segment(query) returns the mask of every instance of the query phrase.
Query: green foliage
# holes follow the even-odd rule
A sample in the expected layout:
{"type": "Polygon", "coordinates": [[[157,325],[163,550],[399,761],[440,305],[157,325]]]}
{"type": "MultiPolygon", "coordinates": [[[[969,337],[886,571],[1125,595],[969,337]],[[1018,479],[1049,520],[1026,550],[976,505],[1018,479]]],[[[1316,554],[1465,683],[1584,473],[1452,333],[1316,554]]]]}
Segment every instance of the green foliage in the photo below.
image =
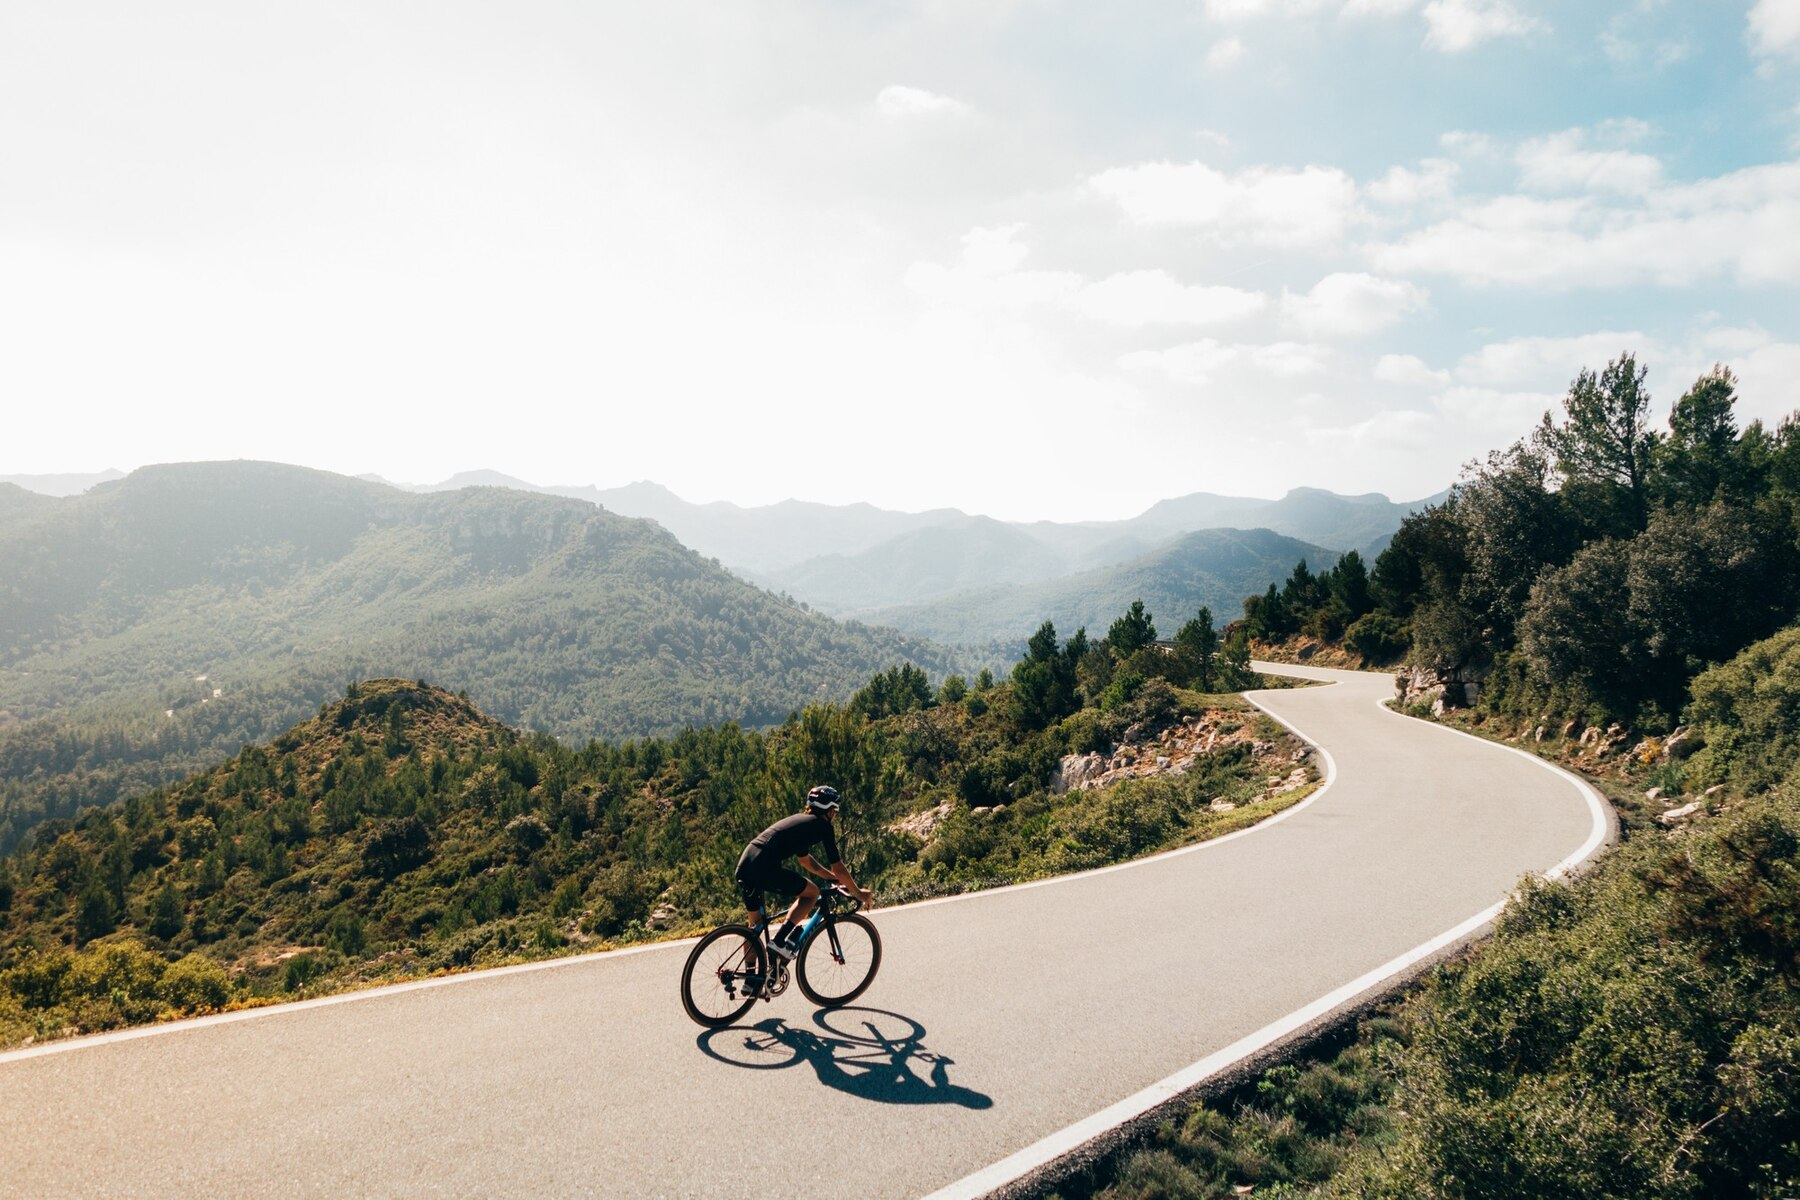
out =
{"type": "Polygon", "coordinates": [[[173,960],[131,941],[101,943],[75,952],[64,948],[28,952],[0,970],[0,1044],[58,1035],[69,1029],[95,1031],[218,1009],[226,1005],[234,992],[226,972],[217,963],[196,954],[173,960]]]}
{"type": "MultiPolygon", "coordinates": [[[[876,670],[901,661],[936,673],[954,664],[944,652],[894,633],[834,622],[745,584],[677,543],[652,522],[627,520],[580,501],[487,488],[420,496],[319,472],[253,462],[150,467],[84,495],[33,506],[0,526],[0,853],[42,821],[142,793],[207,767],[308,717],[354,677],[430,678],[469,695],[504,720],[572,740],[674,733],[689,724],[778,724],[799,697],[843,699],[876,670]]],[[[385,723],[367,733],[392,756],[405,752],[385,723]]],[[[341,810],[329,817],[343,827],[356,816],[341,810]]]]}
{"type": "Polygon", "coordinates": [[[1787,901],[1800,881],[1800,810],[1790,798],[1769,798],[1688,834],[1630,840],[1589,877],[1574,883],[1529,883],[1503,917],[1492,945],[1440,973],[1416,1003],[1417,1028],[1393,1103],[1409,1115],[1393,1147],[1359,1162],[1335,1184],[1332,1192],[1357,1196],[1563,1196],[1630,1197],[1779,1196],[1800,1183],[1800,1144],[1793,1138],[1792,1116],[1800,1094],[1800,928],[1787,901]]]}
{"type": "Polygon", "coordinates": [[[1156,640],[1156,630],[1150,614],[1146,611],[1142,599],[1137,599],[1132,602],[1126,613],[1113,622],[1109,628],[1106,640],[1116,655],[1123,659],[1148,646],[1156,640]]]}
{"type": "MultiPolygon", "coordinates": [[[[1413,663],[1444,669],[1523,670],[1485,691],[1482,704],[1492,712],[1537,707],[1653,729],[1667,727],[1684,702],[1689,679],[1800,616],[1800,421],[1789,418],[1772,435],[1757,422],[1740,431],[1735,421],[1736,380],[1722,365],[1700,378],[1673,408],[1666,437],[1648,427],[1645,372],[1626,354],[1598,373],[1584,369],[1572,385],[1559,421],[1548,414],[1536,434],[1470,468],[1449,500],[1406,519],[1371,574],[1371,593],[1383,612],[1410,625],[1413,663]]],[[[1247,611],[1247,624],[1272,626],[1267,595],[1247,611]]],[[[1287,627],[1302,628],[1309,619],[1282,612],[1287,627]]],[[[1329,621],[1314,616],[1314,632],[1329,634],[1329,621]]]]}
{"type": "Polygon", "coordinates": [[[1760,791],[1785,780],[1800,786],[1800,625],[1751,646],[1731,660],[1696,677],[1687,718],[1699,725],[1706,745],[1694,762],[1696,773],[1705,783],[1731,781],[1743,791],[1760,791]]]}
{"type": "Polygon", "coordinates": [[[1385,665],[1395,662],[1406,652],[1411,643],[1411,630],[1403,621],[1384,612],[1372,612],[1359,619],[1346,629],[1343,640],[1346,647],[1358,655],[1369,665],[1385,665]]]}
{"type": "MultiPolygon", "coordinates": [[[[361,680],[311,720],[179,785],[40,825],[1,867],[0,970],[21,983],[0,993],[0,1034],[21,1037],[104,1027],[228,1002],[323,992],[368,980],[495,963],[647,937],[658,909],[687,929],[726,918],[737,907],[731,874],[742,845],[773,820],[797,809],[811,785],[828,780],[848,799],[839,834],[851,869],[886,895],[935,894],[1094,864],[1203,836],[1222,819],[1204,809],[1210,795],[1258,789],[1252,764],[1227,756],[1200,765],[1189,788],[1115,800],[1107,794],[1049,795],[1051,777],[1077,735],[1107,749],[1130,729],[1154,732],[1197,701],[1151,675],[1107,713],[1083,704],[1073,680],[1082,661],[1112,654],[1079,634],[1064,646],[1045,628],[1034,647],[1065,688],[1067,710],[1030,729],[1013,718],[1013,684],[942,705],[906,667],[879,673],[851,705],[809,704],[768,732],[725,725],[574,750],[545,735],[522,734],[481,714],[467,698],[403,679],[361,680]],[[137,947],[123,959],[151,981],[125,989],[133,1002],[97,1006],[39,978],[120,944],[137,947]],[[956,794],[964,803],[929,847],[889,827],[900,818],[956,794]]],[[[1131,661],[1173,661],[1153,647],[1131,661]]]]}

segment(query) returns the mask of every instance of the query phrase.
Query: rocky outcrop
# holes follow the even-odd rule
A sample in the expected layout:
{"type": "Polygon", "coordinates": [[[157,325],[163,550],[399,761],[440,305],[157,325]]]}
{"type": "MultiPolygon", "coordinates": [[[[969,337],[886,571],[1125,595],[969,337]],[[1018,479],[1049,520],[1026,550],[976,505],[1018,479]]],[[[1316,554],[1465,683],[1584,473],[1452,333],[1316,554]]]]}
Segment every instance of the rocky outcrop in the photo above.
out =
{"type": "Polygon", "coordinates": [[[929,842],[936,830],[954,811],[955,799],[946,799],[935,807],[912,814],[889,825],[888,829],[894,832],[909,834],[925,842],[929,842]]]}
{"type": "Polygon", "coordinates": [[[1447,709],[1470,707],[1478,703],[1488,672],[1486,667],[1465,665],[1446,669],[1416,666],[1399,668],[1395,676],[1397,700],[1400,707],[1409,707],[1423,703],[1429,704],[1434,715],[1440,715],[1447,709]]]}
{"type": "Polygon", "coordinates": [[[1311,747],[1283,753],[1274,743],[1258,740],[1236,714],[1211,712],[1175,720],[1149,738],[1144,728],[1137,725],[1126,731],[1126,740],[1104,753],[1071,754],[1063,758],[1049,785],[1054,794],[1098,788],[1124,779],[1182,775],[1189,771],[1198,758],[1236,745],[1246,745],[1264,772],[1279,768],[1280,774],[1269,775],[1271,796],[1302,785],[1310,779],[1306,765],[1311,747]]]}

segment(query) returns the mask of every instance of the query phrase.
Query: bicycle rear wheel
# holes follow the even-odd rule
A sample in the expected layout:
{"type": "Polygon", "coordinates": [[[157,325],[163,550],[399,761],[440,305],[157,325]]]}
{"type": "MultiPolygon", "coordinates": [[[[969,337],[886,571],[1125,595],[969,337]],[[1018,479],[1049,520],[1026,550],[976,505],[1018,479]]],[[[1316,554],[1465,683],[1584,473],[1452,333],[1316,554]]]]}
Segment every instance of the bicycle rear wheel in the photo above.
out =
{"type": "Polygon", "coordinates": [[[756,997],[755,985],[760,986],[764,974],[763,955],[760,942],[747,927],[726,925],[701,938],[688,957],[681,981],[682,1002],[689,1016],[701,1025],[714,1028],[730,1025],[754,1004],[756,997]]]}
{"type": "Polygon", "coordinates": [[[872,922],[858,913],[835,917],[815,931],[801,950],[798,963],[797,980],[803,993],[814,1003],[828,1007],[846,1004],[860,996],[871,983],[880,965],[882,950],[879,936],[872,922]]]}

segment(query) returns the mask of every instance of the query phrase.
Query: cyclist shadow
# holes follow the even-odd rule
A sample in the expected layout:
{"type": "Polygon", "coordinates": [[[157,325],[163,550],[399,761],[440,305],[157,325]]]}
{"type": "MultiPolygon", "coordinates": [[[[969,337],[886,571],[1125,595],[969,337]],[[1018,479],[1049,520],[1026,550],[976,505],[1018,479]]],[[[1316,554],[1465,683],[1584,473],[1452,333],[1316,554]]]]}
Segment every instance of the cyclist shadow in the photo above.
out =
{"type": "Polygon", "coordinates": [[[812,1019],[818,1030],[791,1026],[775,1016],[748,1026],[709,1031],[696,1039],[700,1051],[719,1061],[750,1069],[777,1069],[805,1060],[824,1085],[867,1100],[892,1104],[954,1104],[975,1110],[993,1107],[990,1096],[948,1080],[952,1059],[923,1047],[924,1028],[911,1018],[884,1010],[857,1007],[819,1010],[812,1019]]]}

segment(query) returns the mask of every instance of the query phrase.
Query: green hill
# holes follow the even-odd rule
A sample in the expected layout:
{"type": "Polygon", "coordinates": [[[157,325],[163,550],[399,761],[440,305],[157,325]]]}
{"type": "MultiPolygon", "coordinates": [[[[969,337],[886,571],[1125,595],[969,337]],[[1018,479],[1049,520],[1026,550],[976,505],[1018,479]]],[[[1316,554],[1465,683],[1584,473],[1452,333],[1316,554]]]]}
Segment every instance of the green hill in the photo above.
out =
{"type": "MultiPolygon", "coordinates": [[[[596,741],[580,750],[494,722],[459,695],[400,679],[366,681],[283,735],[171,787],[44,824],[0,865],[0,1044],[434,971],[557,954],[715,922],[737,911],[731,872],[743,844],[774,818],[796,809],[810,783],[830,779],[847,795],[841,843],[856,875],[890,901],[1095,866],[1239,828],[1300,799],[1304,785],[1269,786],[1269,775],[1291,770],[1296,743],[1238,699],[1180,691],[1161,677],[1101,698],[1069,694],[1022,717],[1009,685],[934,693],[917,667],[881,672],[846,705],[811,705],[768,733],[727,725],[623,743],[596,741]],[[1135,764],[1099,790],[1064,792],[1052,784],[1063,755],[1127,742],[1135,764]],[[1183,757],[1183,774],[1143,752],[1148,746],[1183,757]],[[1240,806],[1220,814],[1210,800],[1223,794],[1240,806]]],[[[1048,651],[1073,674],[1112,660],[1104,642],[1048,651]]],[[[1152,654],[1152,665],[1187,671],[1177,656],[1152,654]]]]}
{"type": "Polygon", "coordinates": [[[1265,530],[1210,529],[1184,535],[1130,562],[1048,581],[968,591],[925,604],[876,609],[860,615],[865,619],[947,643],[974,645],[1008,637],[1047,618],[1061,631],[1101,628],[1133,600],[1141,599],[1152,612],[1177,625],[1204,605],[1226,620],[1241,612],[1244,599],[1287,577],[1297,561],[1305,560],[1315,571],[1330,568],[1340,556],[1335,552],[1265,530]]]}
{"type": "Polygon", "coordinates": [[[649,522],[620,517],[581,501],[489,487],[422,496],[327,473],[263,463],[235,462],[149,467],[74,498],[28,501],[26,510],[0,522],[0,848],[36,821],[176,778],[286,728],[354,678],[388,675],[421,678],[461,690],[508,722],[571,739],[639,735],[722,721],[771,724],[807,700],[845,696],[877,669],[902,660],[940,671],[950,666],[942,651],[895,633],[836,623],[738,580],[649,522]]]}

